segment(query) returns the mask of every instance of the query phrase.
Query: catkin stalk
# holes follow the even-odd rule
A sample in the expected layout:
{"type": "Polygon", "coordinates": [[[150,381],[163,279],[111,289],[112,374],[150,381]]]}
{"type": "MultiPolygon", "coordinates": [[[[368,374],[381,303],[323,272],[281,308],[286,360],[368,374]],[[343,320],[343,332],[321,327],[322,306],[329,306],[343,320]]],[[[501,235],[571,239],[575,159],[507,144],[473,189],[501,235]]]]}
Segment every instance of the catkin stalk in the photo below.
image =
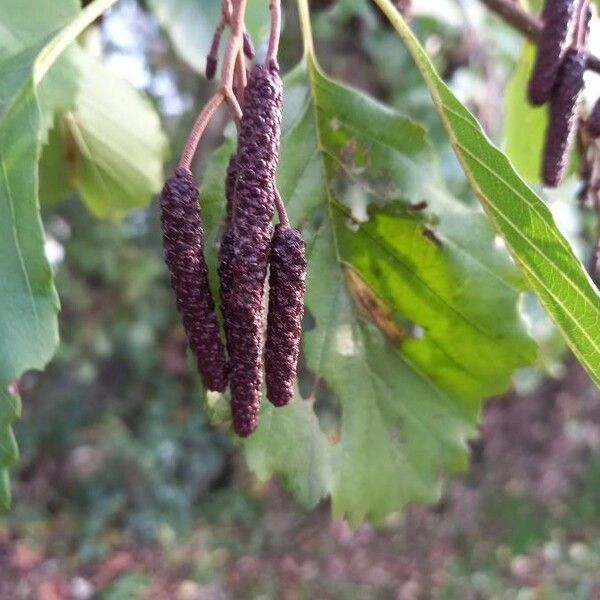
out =
{"type": "Polygon", "coordinates": [[[285,406],[293,397],[300,345],[303,313],[306,272],[305,245],[301,234],[297,230],[277,225],[272,239],[269,284],[269,303],[267,323],[267,336],[265,350],[265,368],[268,400],[275,406],[285,406]]]}

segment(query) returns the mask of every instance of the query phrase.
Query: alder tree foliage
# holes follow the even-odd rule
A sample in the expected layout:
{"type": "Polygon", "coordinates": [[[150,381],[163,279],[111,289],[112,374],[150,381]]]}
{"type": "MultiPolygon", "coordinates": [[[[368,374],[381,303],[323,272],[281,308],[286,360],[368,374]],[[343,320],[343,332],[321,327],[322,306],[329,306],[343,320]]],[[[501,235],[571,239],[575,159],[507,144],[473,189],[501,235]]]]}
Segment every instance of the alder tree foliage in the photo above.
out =
{"type": "Polygon", "coordinates": [[[147,5],[171,40],[176,53],[201,77],[215,78],[214,93],[192,128],[178,165],[163,167],[168,143],[153,105],[87,51],[80,35],[118,0],[92,0],[83,10],[77,0],[39,0],[35,10],[20,0],[2,0],[0,56],[0,506],[10,507],[9,470],[19,456],[11,425],[20,414],[19,379],[28,369],[43,369],[57,348],[59,299],[45,251],[40,207],[74,191],[97,218],[118,218],[161,197],[165,258],[177,307],[202,379],[204,406],[215,425],[233,430],[250,468],[262,479],[276,474],[301,504],[309,507],[330,496],[333,513],[358,523],[365,519],[377,522],[412,501],[436,501],[442,475],[467,466],[469,440],[476,435],[482,401],[509,388],[514,371],[536,362],[536,347],[522,315],[522,294],[533,291],[569,347],[596,384],[600,384],[600,298],[596,287],[537,192],[566,178],[581,179],[581,201],[599,206],[600,109],[581,102],[584,69],[599,71],[600,61],[587,51],[588,30],[597,13],[588,0],[546,2],[540,19],[511,2],[481,0],[529,38],[507,94],[507,102],[536,104],[532,145],[540,148],[540,156],[526,155],[516,141],[519,126],[508,115],[506,155],[488,139],[478,122],[442,80],[410,26],[408,2],[371,1],[397,33],[397,51],[411,56],[477,204],[454,196],[446,180],[428,127],[327,75],[319,64],[311,25],[312,11],[329,11],[334,3],[298,0],[294,10],[283,4],[286,19],[299,19],[304,48],[295,68],[280,75],[277,54],[282,16],[278,0],[233,0],[222,4],[201,0],[148,0],[147,5]],[[221,144],[202,165],[191,162],[206,125],[218,110],[232,117],[221,144]],[[324,419],[319,403],[325,389],[333,407],[324,419]],[[309,385],[301,392],[295,378],[298,363],[309,385]],[[568,165],[570,154],[577,154],[577,171],[568,165]]]}

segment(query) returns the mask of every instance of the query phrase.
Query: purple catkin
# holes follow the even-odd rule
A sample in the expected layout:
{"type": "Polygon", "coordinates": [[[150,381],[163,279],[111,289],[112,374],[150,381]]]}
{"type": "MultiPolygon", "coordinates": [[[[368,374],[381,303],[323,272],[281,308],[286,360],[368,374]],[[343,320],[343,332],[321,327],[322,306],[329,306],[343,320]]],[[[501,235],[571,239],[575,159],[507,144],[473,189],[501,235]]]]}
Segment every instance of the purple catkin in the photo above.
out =
{"type": "Polygon", "coordinates": [[[203,233],[198,192],[194,178],[189,170],[179,167],[171,178],[166,182],[161,195],[161,217],[165,260],[170,273],[171,285],[175,294],[177,307],[180,312],[190,347],[196,357],[198,369],[207,388],[216,391],[224,391],[227,384],[226,362],[209,285],[207,268],[203,255],[203,233]]]}
{"type": "Polygon", "coordinates": [[[586,124],[589,135],[593,138],[600,138],[600,99],[598,99],[593,107],[586,124]]]}
{"type": "Polygon", "coordinates": [[[274,406],[283,406],[289,403],[293,396],[300,345],[303,313],[306,272],[305,245],[301,234],[297,230],[277,225],[272,239],[269,284],[269,305],[267,321],[267,335],[265,349],[265,365],[267,397],[274,406]]]}
{"type": "Polygon", "coordinates": [[[229,337],[229,333],[232,329],[230,300],[232,291],[233,271],[234,241],[234,236],[232,226],[232,218],[234,202],[235,187],[237,176],[237,169],[236,154],[232,154],[229,161],[225,182],[226,208],[226,223],[219,250],[219,274],[221,309],[226,337],[226,344],[228,353],[231,354],[229,337]]]}
{"type": "Polygon", "coordinates": [[[234,197],[235,193],[235,187],[237,180],[237,157],[235,153],[230,156],[230,158],[226,173],[225,185],[226,207],[226,227],[230,228],[233,214],[234,197]]]}
{"type": "Polygon", "coordinates": [[[551,98],[549,110],[549,122],[546,134],[542,177],[545,185],[555,187],[561,183],[565,176],[571,151],[575,138],[578,121],[578,104],[583,85],[583,79],[586,62],[586,57],[585,53],[569,48],[559,72],[557,83],[551,98]]]}
{"type": "Polygon", "coordinates": [[[220,291],[221,312],[223,319],[224,327],[226,338],[226,347],[229,355],[231,355],[230,333],[232,330],[231,318],[232,320],[231,299],[233,276],[234,238],[232,230],[225,230],[222,236],[219,251],[219,267],[218,267],[220,291]]]}
{"type": "Polygon", "coordinates": [[[273,209],[274,181],[279,151],[282,103],[282,85],[279,73],[275,66],[256,65],[250,73],[244,99],[244,111],[240,127],[237,157],[237,182],[235,188],[235,208],[233,218],[234,250],[232,275],[231,316],[228,332],[231,369],[231,404],[234,429],[239,436],[248,436],[257,426],[261,395],[263,330],[264,326],[263,306],[264,284],[269,259],[273,209]]]}
{"type": "Polygon", "coordinates": [[[558,75],[561,64],[566,52],[569,40],[569,34],[574,13],[574,0],[546,0],[541,17],[544,25],[538,41],[536,58],[528,87],[528,98],[533,105],[540,106],[549,100],[558,75]]]}

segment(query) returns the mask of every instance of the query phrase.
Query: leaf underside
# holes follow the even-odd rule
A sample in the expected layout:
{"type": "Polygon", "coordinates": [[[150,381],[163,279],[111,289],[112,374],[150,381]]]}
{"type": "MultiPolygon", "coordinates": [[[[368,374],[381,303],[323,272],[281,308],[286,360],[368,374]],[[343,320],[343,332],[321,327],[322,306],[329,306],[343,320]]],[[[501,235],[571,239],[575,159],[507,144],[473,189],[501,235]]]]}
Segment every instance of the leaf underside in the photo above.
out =
{"type": "Polygon", "coordinates": [[[536,293],[571,349],[596,384],[600,386],[600,294],[564,236],[560,233],[547,206],[521,179],[508,159],[489,140],[472,114],[463,106],[440,78],[420,44],[389,0],[375,0],[395,28],[422,74],[454,150],[473,189],[494,226],[501,236],[532,290],[536,293]]]}
{"type": "MultiPolygon", "coordinates": [[[[90,211],[99,218],[118,218],[135,208],[146,206],[163,185],[162,165],[167,152],[167,139],[162,130],[158,115],[148,100],[142,97],[129,83],[117,78],[98,60],[78,47],[73,47],[63,58],[79,76],[72,105],[55,116],[55,127],[50,133],[49,142],[44,148],[40,165],[40,185],[41,203],[50,205],[77,191],[90,211]]],[[[50,81],[58,76],[56,66],[47,77],[50,81]]]]}
{"type": "Polygon", "coordinates": [[[32,78],[32,70],[36,58],[53,32],[75,13],[77,6],[72,0],[46,2],[48,10],[31,11],[31,6],[18,0],[8,0],[3,7],[2,21],[4,34],[0,43],[0,177],[0,332],[0,509],[7,509],[10,503],[9,467],[18,458],[18,450],[10,425],[20,414],[20,401],[17,394],[17,380],[25,370],[43,368],[52,355],[58,340],[57,323],[58,299],[53,283],[52,272],[45,255],[43,233],[37,200],[38,182],[37,164],[45,126],[32,78]]]}

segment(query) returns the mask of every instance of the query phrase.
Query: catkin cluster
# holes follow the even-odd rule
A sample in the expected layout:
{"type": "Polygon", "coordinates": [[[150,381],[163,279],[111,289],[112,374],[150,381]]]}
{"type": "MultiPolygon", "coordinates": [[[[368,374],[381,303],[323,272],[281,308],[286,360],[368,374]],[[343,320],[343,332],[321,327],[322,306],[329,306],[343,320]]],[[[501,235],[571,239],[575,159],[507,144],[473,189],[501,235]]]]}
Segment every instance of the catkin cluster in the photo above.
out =
{"type": "Polygon", "coordinates": [[[202,249],[203,238],[198,191],[190,170],[179,168],[165,186],[161,201],[165,254],[178,306],[191,348],[197,356],[199,370],[208,389],[222,391],[230,384],[233,429],[241,437],[249,436],[256,428],[260,410],[263,362],[266,372],[267,397],[276,406],[283,406],[292,399],[300,344],[306,269],[304,244],[301,234],[287,225],[287,217],[273,229],[272,221],[276,196],[275,175],[279,153],[283,86],[274,60],[265,65],[257,65],[250,72],[244,98],[237,150],[230,158],[225,181],[226,220],[219,250],[220,305],[226,341],[227,361],[221,339],[202,249]],[[268,317],[265,322],[265,280],[270,267],[268,317]],[[264,341],[265,324],[268,336],[264,341]]]}
{"type": "Polygon", "coordinates": [[[579,102],[584,83],[583,77],[587,59],[586,45],[591,14],[588,6],[576,0],[546,0],[542,13],[543,27],[538,41],[537,56],[528,86],[528,98],[533,105],[539,106],[547,103],[549,107],[549,116],[543,160],[542,179],[546,185],[554,187],[560,184],[565,176],[578,125],[578,114],[579,102]]]}

